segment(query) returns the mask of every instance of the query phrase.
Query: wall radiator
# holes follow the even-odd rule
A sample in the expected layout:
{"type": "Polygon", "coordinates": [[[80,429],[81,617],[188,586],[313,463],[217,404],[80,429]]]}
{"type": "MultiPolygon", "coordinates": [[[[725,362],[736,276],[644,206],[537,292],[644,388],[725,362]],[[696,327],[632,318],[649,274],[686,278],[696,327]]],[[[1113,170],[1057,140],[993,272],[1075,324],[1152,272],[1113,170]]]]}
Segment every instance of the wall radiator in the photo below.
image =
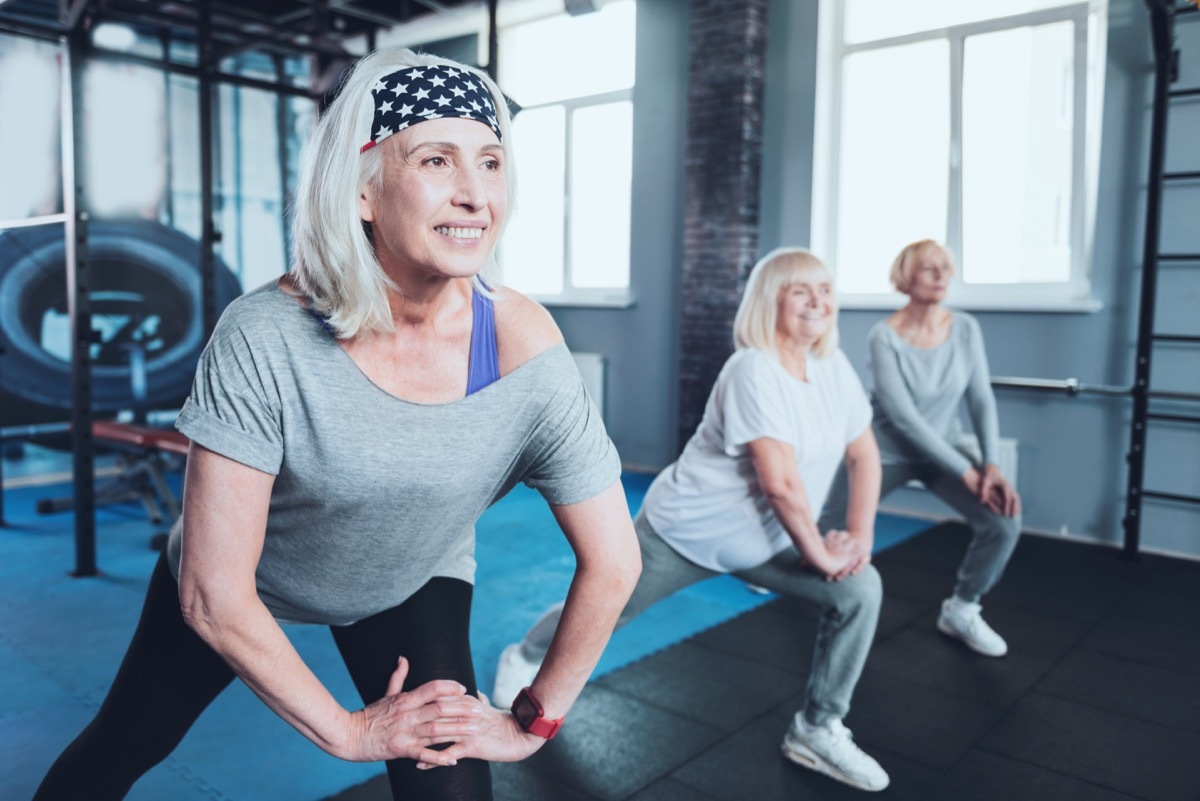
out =
{"type": "Polygon", "coordinates": [[[598,353],[574,352],[572,354],[589,395],[600,414],[602,420],[606,421],[605,412],[605,357],[598,353]]]}

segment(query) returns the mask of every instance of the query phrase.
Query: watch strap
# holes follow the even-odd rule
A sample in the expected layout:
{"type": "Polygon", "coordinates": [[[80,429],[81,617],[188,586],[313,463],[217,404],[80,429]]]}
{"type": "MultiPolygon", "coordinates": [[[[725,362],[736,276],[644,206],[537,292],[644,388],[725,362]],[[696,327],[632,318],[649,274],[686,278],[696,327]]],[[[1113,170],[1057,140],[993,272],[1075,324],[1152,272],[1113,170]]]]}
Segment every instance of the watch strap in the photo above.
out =
{"type": "Polygon", "coordinates": [[[564,719],[550,719],[545,717],[543,706],[528,686],[519,692],[512,706],[514,717],[523,730],[531,734],[542,737],[548,740],[553,738],[561,728],[564,719]]]}

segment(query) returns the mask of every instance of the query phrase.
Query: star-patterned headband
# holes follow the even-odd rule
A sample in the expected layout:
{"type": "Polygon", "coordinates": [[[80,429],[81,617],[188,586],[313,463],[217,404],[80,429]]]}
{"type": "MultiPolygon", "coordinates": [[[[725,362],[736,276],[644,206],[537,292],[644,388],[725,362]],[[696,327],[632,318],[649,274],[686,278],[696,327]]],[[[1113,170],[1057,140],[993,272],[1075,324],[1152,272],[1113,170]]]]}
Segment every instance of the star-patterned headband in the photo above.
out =
{"type": "Polygon", "coordinates": [[[500,140],[501,134],[492,97],[481,80],[473,73],[447,65],[435,65],[423,67],[407,67],[383,77],[372,87],[374,110],[370,141],[359,149],[364,152],[393,134],[420,122],[441,118],[460,118],[473,119],[488,125],[500,140]]]}

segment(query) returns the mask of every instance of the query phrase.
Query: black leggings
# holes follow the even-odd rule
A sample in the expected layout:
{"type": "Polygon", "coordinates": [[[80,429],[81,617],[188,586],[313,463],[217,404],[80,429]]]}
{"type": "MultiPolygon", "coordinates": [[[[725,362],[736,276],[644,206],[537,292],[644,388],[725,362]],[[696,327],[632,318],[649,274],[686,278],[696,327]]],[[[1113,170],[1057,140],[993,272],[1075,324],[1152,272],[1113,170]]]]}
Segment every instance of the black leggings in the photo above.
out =
{"type": "MultiPolygon", "coordinates": [[[[33,801],[122,799],[136,780],[171,753],[197,718],[235,677],[230,667],[182,619],[177,586],[163,556],[154,569],[139,624],[110,691],[95,718],[55,761],[33,801]]],[[[404,603],[349,626],[331,628],[337,647],[365,704],[383,696],[399,655],[407,656],[411,668],[404,687],[407,691],[435,678],[457,680],[475,694],[476,688],[468,637],[472,586],[458,579],[434,578],[404,603]]],[[[417,771],[413,760],[399,759],[386,763],[394,800],[488,801],[492,796],[488,763],[466,758],[454,766],[417,771]]]]}

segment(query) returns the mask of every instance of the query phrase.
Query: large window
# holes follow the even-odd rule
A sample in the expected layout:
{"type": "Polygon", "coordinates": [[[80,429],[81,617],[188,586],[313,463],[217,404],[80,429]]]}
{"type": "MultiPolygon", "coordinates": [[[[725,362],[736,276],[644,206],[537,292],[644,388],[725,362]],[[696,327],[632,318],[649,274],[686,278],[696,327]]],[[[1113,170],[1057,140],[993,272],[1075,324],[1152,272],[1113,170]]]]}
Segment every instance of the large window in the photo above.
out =
{"type": "Polygon", "coordinates": [[[1090,308],[1089,262],[1095,201],[1105,11],[1102,0],[1065,4],[1060,0],[997,0],[987,3],[935,0],[899,4],[885,0],[824,0],[821,9],[821,39],[813,203],[813,248],[835,267],[841,293],[850,305],[895,305],[899,300],[888,284],[888,265],[904,244],[924,237],[946,241],[961,262],[949,300],[965,307],[1090,308]]]}
{"type": "MultiPolygon", "coordinates": [[[[97,59],[86,62],[83,72],[83,149],[85,206],[95,220],[131,218],[153,220],[199,239],[202,231],[200,171],[198,81],[194,78],[139,65],[97,59]]],[[[287,270],[286,198],[295,181],[295,158],[314,113],[312,101],[221,83],[214,109],[218,138],[214,159],[214,203],[220,240],[218,253],[248,290],[287,270]]],[[[62,212],[58,46],[0,35],[0,76],[20,75],[22,80],[0,80],[0,223],[62,212]]],[[[141,36],[122,26],[97,26],[96,45],[109,45],[102,34],[117,27],[125,32],[116,52],[162,56],[159,37],[141,36]]],[[[273,80],[274,60],[259,53],[240,53],[221,66],[225,72],[273,80]]],[[[280,59],[281,80],[306,80],[307,70],[303,59],[280,59]]],[[[177,56],[186,44],[176,43],[172,51],[177,56]]]]}
{"type": "Polygon", "coordinates": [[[505,283],[544,301],[578,303],[622,303],[628,299],[632,165],[632,89],[634,82],[634,0],[620,0],[586,16],[559,15],[506,28],[500,32],[498,74],[500,86],[521,108],[513,120],[518,171],[517,208],[510,220],[499,256],[505,283]]]}

